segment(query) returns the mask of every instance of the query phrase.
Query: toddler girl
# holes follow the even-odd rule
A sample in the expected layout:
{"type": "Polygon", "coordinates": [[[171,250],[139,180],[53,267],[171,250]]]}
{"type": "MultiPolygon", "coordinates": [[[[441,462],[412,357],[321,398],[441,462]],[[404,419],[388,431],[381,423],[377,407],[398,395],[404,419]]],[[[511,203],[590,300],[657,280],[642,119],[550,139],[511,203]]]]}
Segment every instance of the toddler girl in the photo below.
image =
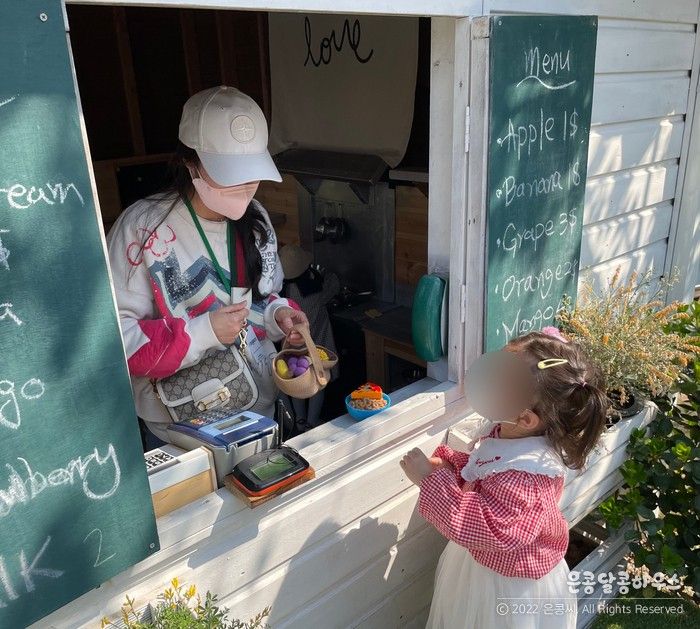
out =
{"type": "Polygon", "coordinates": [[[576,627],[576,596],[569,592],[567,582],[568,568],[564,560],[568,542],[568,525],[557,506],[563,487],[567,468],[581,469],[605,426],[607,399],[600,372],[578,346],[558,336],[532,332],[511,342],[503,351],[484,355],[467,374],[467,399],[478,412],[496,424],[489,434],[477,442],[470,453],[457,452],[442,444],[429,460],[418,448],[411,451],[400,462],[409,479],[420,487],[419,513],[450,540],[438,563],[432,604],[427,626],[435,629],[546,628],[576,627]]]}

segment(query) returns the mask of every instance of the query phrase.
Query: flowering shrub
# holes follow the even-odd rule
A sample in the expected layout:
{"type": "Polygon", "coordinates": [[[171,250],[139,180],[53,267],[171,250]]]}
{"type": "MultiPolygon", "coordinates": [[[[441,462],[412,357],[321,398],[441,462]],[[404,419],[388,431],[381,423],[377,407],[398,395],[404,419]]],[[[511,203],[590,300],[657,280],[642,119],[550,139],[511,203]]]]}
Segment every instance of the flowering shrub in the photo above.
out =
{"type": "MultiPolygon", "coordinates": [[[[171,587],[167,588],[158,598],[158,604],[152,610],[152,620],[145,622],[141,621],[134,607],[134,599],[127,596],[122,608],[120,620],[124,629],[265,629],[264,619],[270,614],[270,607],[264,610],[254,618],[246,622],[235,619],[228,621],[228,609],[217,604],[217,596],[207,592],[203,600],[197,593],[195,585],[191,585],[185,590],[176,577],[171,582],[171,587]]],[[[106,618],[102,620],[102,629],[117,628],[115,624],[106,618]]]]}
{"type": "Polygon", "coordinates": [[[624,406],[631,390],[640,390],[653,397],[666,393],[678,379],[691,358],[698,352],[698,338],[679,335],[672,327],[688,316],[676,303],[664,307],[661,296],[669,284],[661,282],[656,289],[652,290],[651,271],[641,276],[634,272],[626,282],[621,282],[619,267],[603,291],[597,293],[590,284],[584,284],[577,307],[573,310],[567,302],[557,315],[560,326],[567,337],[577,342],[598,363],[604,374],[609,393],[617,395],[624,406]]]}
{"type": "MultiPolygon", "coordinates": [[[[633,430],[627,450],[630,457],[620,468],[625,485],[599,506],[598,510],[610,526],[618,529],[624,522],[632,522],[632,528],[626,535],[637,566],[646,566],[652,574],[660,570],[670,577],[676,573],[693,590],[700,601],[700,423],[698,415],[700,408],[700,357],[696,357],[688,365],[666,395],[654,399],[660,413],[648,428],[633,430]]],[[[684,316],[676,319],[667,328],[670,333],[696,339],[700,333],[700,303],[679,306],[678,312],[684,316]]]]}

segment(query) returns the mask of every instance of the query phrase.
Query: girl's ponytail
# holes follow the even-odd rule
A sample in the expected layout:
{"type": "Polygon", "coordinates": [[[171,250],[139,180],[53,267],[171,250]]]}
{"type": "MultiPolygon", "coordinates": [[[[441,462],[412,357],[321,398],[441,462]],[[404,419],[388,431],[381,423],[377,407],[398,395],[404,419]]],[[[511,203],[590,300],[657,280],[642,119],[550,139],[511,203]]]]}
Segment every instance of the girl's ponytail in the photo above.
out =
{"type": "Polygon", "coordinates": [[[603,378],[596,364],[588,358],[577,344],[563,341],[541,333],[530,333],[511,342],[508,347],[514,351],[527,353],[536,362],[554,358],[565,359],[565,364],[537,371],[537,401],[533,410],[544,423],[546,434],[566,465],[573,469],[581,469],[604,429],[609,405],[603,378]]]}
{"type": "Polygon", "coordinates": [[[560,419],[561,426],[559,443],[554,443],[558,448],[566,465],[574,470],[583,468],[588,456],[594,448],[605,426],[608,404],[608,399],[603,389],[586,382],[584,385],[577,385],[579,390],[572,395],[579,399],[571,401],[578,402],[578,411],[567,418],[565,414],[560,419]]]}

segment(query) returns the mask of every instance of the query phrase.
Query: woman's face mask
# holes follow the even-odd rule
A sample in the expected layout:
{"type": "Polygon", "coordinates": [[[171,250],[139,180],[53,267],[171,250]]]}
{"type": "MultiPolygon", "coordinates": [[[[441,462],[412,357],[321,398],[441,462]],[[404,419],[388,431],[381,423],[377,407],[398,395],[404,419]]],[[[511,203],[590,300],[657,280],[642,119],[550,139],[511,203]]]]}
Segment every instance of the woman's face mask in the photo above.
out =
{"type": "Polygon", "coordinates": [[[524,358],[513,352],[502,350],[485,354],[476,359],[467,372],[465,380],[465,390],[467,401],[476,412],[492,422],[517,424],[517,420],[524,411],[532,407],[534,401],[536,382],[530,367],[524,358]]]}
{"type": "Polygon", "coordinates": [[[258,188],[260,182],[254,182],[228,187],[215,187],[202,177],[198,171],[190,168],[190,173],[195,190],[206,207],[211,210],[233,220],[237,220],[242,217],[258,188]]]}

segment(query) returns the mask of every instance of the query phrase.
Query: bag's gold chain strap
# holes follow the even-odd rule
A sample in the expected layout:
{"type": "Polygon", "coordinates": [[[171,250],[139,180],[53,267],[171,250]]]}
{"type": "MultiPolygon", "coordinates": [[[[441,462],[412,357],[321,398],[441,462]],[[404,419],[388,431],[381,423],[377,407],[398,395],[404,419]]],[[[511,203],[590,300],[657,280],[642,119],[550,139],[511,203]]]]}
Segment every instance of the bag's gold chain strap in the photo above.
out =
{"type": "Polygon", "coordinates": [[[247,365],[248,361],[246,354],[247,344],[247,327],[245,327],[240,330],[238,334],[239,342],[239,348],[240,354],[247,365]]]}

